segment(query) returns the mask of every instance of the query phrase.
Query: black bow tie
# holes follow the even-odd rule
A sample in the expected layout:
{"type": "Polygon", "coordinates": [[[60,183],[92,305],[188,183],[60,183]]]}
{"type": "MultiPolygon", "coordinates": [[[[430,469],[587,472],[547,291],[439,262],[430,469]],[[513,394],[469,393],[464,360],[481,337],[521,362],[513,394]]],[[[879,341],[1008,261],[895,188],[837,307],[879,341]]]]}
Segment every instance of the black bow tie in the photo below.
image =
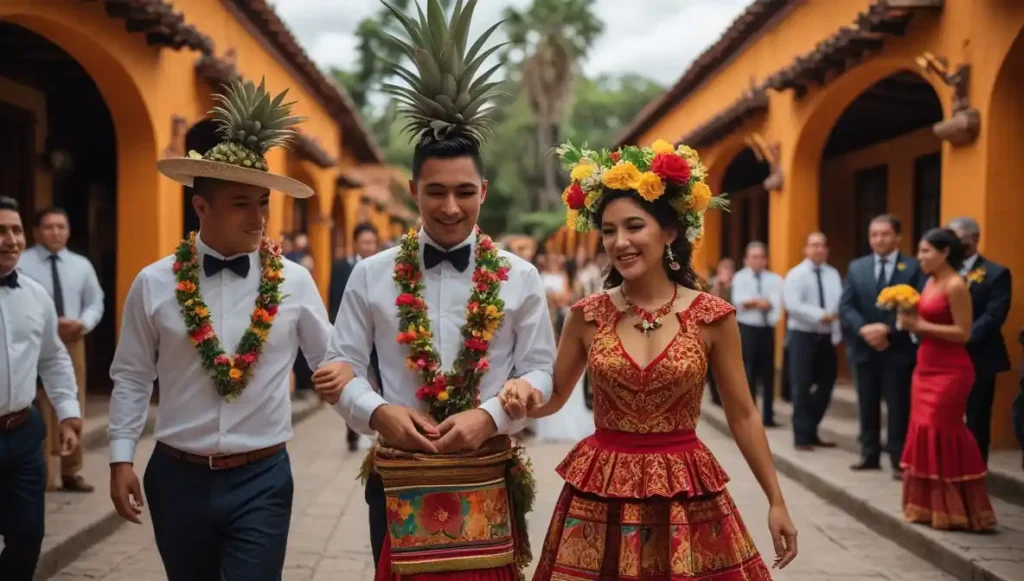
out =
{"type": "Polygon", "coordinates": [[[459,272],[463,272],[468,268],[471,255],[471,248],[468,244],[450,251],[444,251],[432,245],[426,244],[424,250],[424,264],[427,269],[431,269],[446,260],[452,264],[459,272]]]}
{"type": "Polygon", "coordinates": [[[226,268],[234,272],[239,276],[243,278],[247,277],[250,267],[250,261],[248,255],[239,256],[229,260],[221,259],[211,255],[205,254],[203,263],[204,271],[207,277],[211,277],[226,268]]]}
{"type": "Polygon", "coordinates": [[[18,288],[19,287],[17,271],[13,271],[5,277],[0,277],[0,287],[18,288]]]}

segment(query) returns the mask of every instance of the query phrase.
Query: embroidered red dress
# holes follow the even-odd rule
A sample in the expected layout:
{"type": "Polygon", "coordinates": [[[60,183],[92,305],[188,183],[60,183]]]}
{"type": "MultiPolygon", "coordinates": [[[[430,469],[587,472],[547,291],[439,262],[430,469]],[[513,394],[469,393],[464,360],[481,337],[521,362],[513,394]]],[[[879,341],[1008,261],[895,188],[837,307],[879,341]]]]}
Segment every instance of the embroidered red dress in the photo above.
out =
{"type": "MultiPolygon", "coordinates": [[[[965,346],[930,336],[922,336],[912,381],[910,425],[900,463],[904,472],[903,491],[903,512],[908,521],[928,524],[937,529],[957,529],[984,530],[996,525],[996,518],[986,491],[985,478],[987,470],[977,443],[963,420],[969,395],[975,380],[973,364],[965,346]]],[[[946,294],[929,286],[922,294],[918,308],[919,316],[926,321],[939,324],[952,324],[953,320],[946,294]]]]}
{"type": "Polygon", "coordinates": [[[680,330],[659,356],[643,369],[628,355],[615,329],[622,314],[605,292],[583,299],[572,307],[597,327],[587,360],[593,386],[596,433],[577,444],[556,470],[566,481],[551,521],[534,581],[630,580],[667,581],[685,580],[756,581],[772,579],[726,489],[727,475],[695,433],[708,366],[708,351],[700,336],[700,328],[735,311],[729,303],[710,294],[700,293],[686,310],[678,314],[680,330]]]}

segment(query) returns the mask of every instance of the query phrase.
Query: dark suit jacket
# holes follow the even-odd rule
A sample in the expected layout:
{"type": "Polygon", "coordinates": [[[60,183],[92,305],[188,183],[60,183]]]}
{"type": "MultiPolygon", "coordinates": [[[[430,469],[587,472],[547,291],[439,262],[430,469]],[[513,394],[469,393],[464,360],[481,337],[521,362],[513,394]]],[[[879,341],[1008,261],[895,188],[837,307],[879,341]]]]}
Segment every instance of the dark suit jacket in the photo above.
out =
{"type": "MultiPolygon", "coordinates": [[[[895,326],[896,318],[895,313],[882,310],[876,306],[878,291],[875,274],[875,259],[873,253],[850,262],[844,283],[840,307],[840,318],[847,346],[848,359],[854,364],[867,363],[876,352],[859,335],[860,327],[870,323],[884,323],[890,327],[889,348],[882,353],[886,361],[903,364],[914,364],[916,357],[916,347],[907,331],[897,331],[895,326]]],[[[919,290],[923,287],[924,279],[917,261],[899,252],[896,259],[896,267],[891,269],[891,273],[887,286],[907,284],[919,290]]]]}
{"type": "MultiPolygon", "coordinates": [[[[342,258],[334,261],[332,265],[332,272],[329,287],[329,315],[331,323],[335,322],[347,284],[355,264],[354,260],[342,258]]],[[[374,374],[371,383],[376,384],[378,391],[382,391],[380,377],[379,363],[375,347],[371,350],[370,367],[374,374]]]]}
{"type": "Polygon", "coordinates": [[[974,362],[976,372],[980,375],[991,375],[1011,369],[1009,356],[1001,329],[1007,318],[1011,304],[1011,275],[1010,270],[979,255],[971,271],[984,270],[982,282],[968,281],[973,310],[973,323],[971,335],[967,348],[974,362]]]}

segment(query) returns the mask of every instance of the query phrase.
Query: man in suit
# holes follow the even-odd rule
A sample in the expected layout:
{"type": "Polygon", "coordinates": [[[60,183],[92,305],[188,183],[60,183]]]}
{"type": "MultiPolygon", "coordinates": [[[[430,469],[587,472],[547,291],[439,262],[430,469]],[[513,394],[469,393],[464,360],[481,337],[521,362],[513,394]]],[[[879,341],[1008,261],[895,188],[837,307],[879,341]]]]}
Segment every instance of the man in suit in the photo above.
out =
{"type": "MultiPolygon", "coordinates": [[[[356,254],[352,257],[338,259],[333,263],[329,291],[329,314],[331,323],[334,323],[350,276],[356,263],[377,253],[380,249],[380,240],[376,229],[368,223],[363,223],[356,226],[353,236],[356,254]]],[[[347,439],[349,451],[357,451],[360,435],[348,426],[347,431],[347,439]]],[[[380,378],[375,349],[371,354],[371,367],[375,378],[380,378]]]]}
{"type": "Polygon", "coordinates": [[[992,410],[997,374],[1011,369],[1010,360],[1001,329],[1008,316],[1011,304],[1011,272],[1005,267],[978,254],[978,245],[980,238],[980,228],[976,221],[967,217],[959,217],[951,221],[948,227],[955,232],[964,245],[966,257],[960,272],[966,278],[972,301],[974,322],[967,348],[974,364],[976,378],[970,394],[967,406],[967,424],[977,442],[986,464],[989,456],[992,410]]]}
{"type": "Polygon", "coordinates": [[[876,307],[878,293],[886,287],[904,283],[920,290],[923,283],[923,276],[916,260],[898,251],[901,238],[901,222],[892,215],[879,215],[869,223],[869,243],[872,253],[854,260],[849,265],[840,303],[840,318],[846,341],[848,359],[854,368],[859,410],[861,460],[850,467],[854,470],[880,469],[881,440],[880,435],[881,399],[885,399],[888,412],[887,449],[895,479],[902,478],[899,463],[909,422],[911,377],[916,361],[916,345],[908,332],[896,330],[895,314],[876,307]]]}

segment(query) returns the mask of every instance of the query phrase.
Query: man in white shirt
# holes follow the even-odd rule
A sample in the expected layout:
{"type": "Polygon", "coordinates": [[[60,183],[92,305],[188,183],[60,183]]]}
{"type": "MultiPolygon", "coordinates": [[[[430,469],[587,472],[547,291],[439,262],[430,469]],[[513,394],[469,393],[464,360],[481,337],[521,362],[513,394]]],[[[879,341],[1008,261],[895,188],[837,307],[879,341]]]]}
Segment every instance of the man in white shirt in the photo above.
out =
{"type": "Polygon", "coordinates": [[[16,268],[26,242],[17,201],[0,195],[0,535],[5,545],[0,555],[0,579],[7,581],[30,581],[34,575],[44,534],[45,492],[45,459],[42,447],[46,431],[42,417],[32,404],[36,394],[36,380],[39,376],[59,420],[60,455],[67,458],[77,449],[82,426],[73,366],[66,349],[58,336],[58,318],[53,302],[45,288],[29,277],[20,275],[16,268]]]}
{"type": "Polygon", "coordinates": [[[827,264],[828,252],[827,239],[823,233],[815,232],[808,236],[805,246],[805,260],[789,271],[785,277],[783,296],[787,317],[787,347],[789,351],[789,368],[793,414],[794,444],[798,450],[810,450],[816,447],[833,447],[834,443],[821,441],[816,431],[829,405],[836,378],[836,348],[842,337],[838,315],[842,289],[841,277],[836,269],[827,264]]]}
{"type": "MultiPolygon", "coordinates": [[[[261,170],[212,160],[209,151],[205,158],[170,158],[157,163],[160,172],[191,188],[192,203],[200,222],[200,232],[183,241],[175,253],[142,269],[125,299],[121,333],[111,370],[114,383],[110,414],[111,497],[120,516],[139,524],[143,497],[133,466],[135,447],[143,431],[154,381],[160,382],[159,413],[154,435],[157,444],[146,469],[144,484],[157,543],[169,581],[218,580],[280,580],[283,567],[292,506],[293,484],[286,443],[292,436],[289,375],[300,347],[312,369],[320,365],[331,331],[325,308],[311,275],[305,267],[280,257],[280,247],[265,237],[270,188],[295,197],[309,197],[313,191],[302,183],[261,170]]],[[[234,83],[228,97],[255,92],[253,104],[271,98],[262,89],[234,83]]],[[[252,124],[246,105],[235,104],[246,123],[252,124]]],[[[230,141],[217,147],[242,147],[238,142],[230,141]]]]}
{"type": "MultiPolygon", "coordinates": [[[[80,408],[85,411],[87,385],[85,337],[98,325],[104,313],[104,294],[94,268],[89,259],[67,249],[70,232],[70,225],[67,213],[60,207],[51,207],[41,211],[36,218],[35,237],[37,244],[26,250],[19,262],[19,270],[41,284],[53,299],[58,317],[58,333],[65,345],[74,365],[80,408]]],[[[81,447],[72,456],[60,458],[61,485],[64,490],[76,492],[92,492],[95,488],[80,475],[83,459],[81,447]]],[[[45,394],[40,392],[39,409],[47,423],[48,446],[52,455],[58,455],[57,418],[45,394]]]]}
{"type": "Polygon", "coordinates": [[[741,337],[744,366],[750,390],[756,403],[759,384],[762,392],[762,420],[765,427],[776,427],[773,411],[774,393],[774,329],[781,317],[781,307],[783,280],[779,275],[767,270],[767,249],[764,243],[755,240],[746,247],[744,262],[745,266],[733,276],[731,300],[737,311],[737,316],[741,337]]]}

